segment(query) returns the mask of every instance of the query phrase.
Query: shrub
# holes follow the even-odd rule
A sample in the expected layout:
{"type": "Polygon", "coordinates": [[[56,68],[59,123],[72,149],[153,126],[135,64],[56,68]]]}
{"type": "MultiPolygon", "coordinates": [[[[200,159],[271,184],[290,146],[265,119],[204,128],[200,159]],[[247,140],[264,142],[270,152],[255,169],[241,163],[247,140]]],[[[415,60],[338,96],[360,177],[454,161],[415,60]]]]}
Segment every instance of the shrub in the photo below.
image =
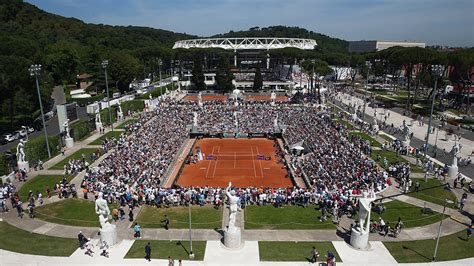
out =
{"type": "MultiPolygon", "coordinates": [[[[35,163],[40,159],[43,161],[49,160],[46,145],[45,136],[37,136],[39,137],[30,138],[25,145],[25,154],[26,160],[30,162],[30,164],[35,163]]],[[[56,136],[48,136],[49,145],[51,153],[51,157],[57,155],[59,150],[59,138],[56,136]]],[[[16,153],[16,148],[15,151],[16,153]]]]}
{"type": "Polygon", "coordinates": [[[145,107],[144,102],[143,100],[131,100],[133,101],[128,101],[121,103],[122,110],[125,116],[129,110],[134,111],[143,111],[144,107],[145,107]]]}
{"type": "Polygon", "coordinates": [[[5,175],[9,174],[8,165],[7,160],[5,154],[1,153],[3,154],[0,154],[0,175],[5,175]]]}
{"type": "Polygon", "coordinates": [[[90,127],[89,121],[84,120],[80,120],[80,121],[75,123],[71,126],[72,136],[75,141],[81,140],[88,136],[91,131],[92,131],[90,127]]]}

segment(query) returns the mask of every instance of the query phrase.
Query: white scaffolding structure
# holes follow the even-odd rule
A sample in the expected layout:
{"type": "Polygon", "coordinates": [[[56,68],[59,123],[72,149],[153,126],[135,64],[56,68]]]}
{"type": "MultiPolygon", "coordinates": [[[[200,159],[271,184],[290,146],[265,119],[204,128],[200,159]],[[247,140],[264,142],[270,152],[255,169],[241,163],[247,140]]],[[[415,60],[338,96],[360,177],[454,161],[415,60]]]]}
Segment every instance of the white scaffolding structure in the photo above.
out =
{"type": "Polygon", "coordinates": [[[198,39],[183,40],[175,42],[173,49],[184,48],[184,49],[195,48],[218,48],[235,50],[265,50],[286,48],[291,47],[306,50],[313,50],[317,44],[315,40],[311,39],[291,38],[267,38],[220,38],[198,39]]]}

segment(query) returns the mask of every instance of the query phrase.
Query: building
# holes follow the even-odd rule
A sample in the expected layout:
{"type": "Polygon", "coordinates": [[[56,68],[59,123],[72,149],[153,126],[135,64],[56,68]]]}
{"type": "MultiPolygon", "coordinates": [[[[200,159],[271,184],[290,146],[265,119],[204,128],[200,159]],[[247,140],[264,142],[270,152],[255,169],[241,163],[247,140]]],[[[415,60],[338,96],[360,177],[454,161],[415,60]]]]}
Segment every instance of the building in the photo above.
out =
{"type": "Polygon", "coordinates": [[[410,41],[391,41],[373,40],[368,41],[349,41],[349,52],[361,53],[378,51],[397,46],[404,47],[416,47],[425,48],[426,44],[422,42],[410,41]]]}

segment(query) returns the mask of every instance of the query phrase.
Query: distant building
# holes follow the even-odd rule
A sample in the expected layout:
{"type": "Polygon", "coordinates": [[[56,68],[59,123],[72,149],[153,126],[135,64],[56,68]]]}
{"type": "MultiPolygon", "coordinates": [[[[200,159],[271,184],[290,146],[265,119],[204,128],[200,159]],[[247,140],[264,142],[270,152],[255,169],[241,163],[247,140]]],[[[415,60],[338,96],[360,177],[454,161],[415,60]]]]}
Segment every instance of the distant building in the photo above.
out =
{"type": "Polygon", "coordinates": [[[383,50],[388,48],[396,46],[405,47],[416,47],[425,48],[426,44],[422,42],[408,41],[391,41],[373,40],[368,41],[349,41],[349,52],[362,53],[367,52],[371,52],[383,50]]]}

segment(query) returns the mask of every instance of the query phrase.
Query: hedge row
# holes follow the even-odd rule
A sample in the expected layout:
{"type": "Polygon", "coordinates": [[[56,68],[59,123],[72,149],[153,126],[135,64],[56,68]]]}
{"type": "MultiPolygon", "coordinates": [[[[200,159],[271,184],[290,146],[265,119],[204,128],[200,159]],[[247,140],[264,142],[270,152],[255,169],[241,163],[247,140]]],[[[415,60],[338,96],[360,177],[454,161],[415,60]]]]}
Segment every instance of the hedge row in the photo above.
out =
{"type": "MultiPolygon", "coordinates": [[[[46,147],[46,142],[44,136],[37,136],[39,137],[30,138],[25,145],[25,156],[27,161],[32,165],[36,164],[39,159],[43,161],[47,161],[49,159],[46,147]]],[[[56,156],[59,152],[59,138],[55,136],[48,136],[49,145],[51,153],[51,157],[56,156]]],[[[15,151],[16,153],[16,148],[15,151]]]]}
{"type": "Polygon", "coordinates": [[[144,110],[145,105],[143,100],[131,100],[133,101],[128,101],[121,103],[122,110],[125,116],[129,110],[130,110],[134,112],[140,112],[144,110]]]}
{"type": "Polygon", "coordinates": [[[0,175],[5,175],[9,174],[7,161],[6,158],[5,154],[1,153],[3,154],[0,154],[0,175]]]}
{"type": "Polygon", "coordinates": [[[153,90],[149,92],[144,94],[137,97],[137,99],[149,99],[150,94],[153,98],[155,98],[161,96],[162,92],[164,94],[166,91],[167,88],[169,92],[170,91],[174,88],[175,90],[177,87],[177,85],[175,85],[169,84],[169,85],[161,87],[156,88],[153,90]]]}
{"type": "Polygon", "coordinates": [[[94,129],[92,128],[91,127],[89,121],[84,120],[80,120],[80,121],[75,123],[71,126],[72,136],[75,141],[78,141],[83,139],[88,136],[89,136],[89,133],[94,129]]]}

